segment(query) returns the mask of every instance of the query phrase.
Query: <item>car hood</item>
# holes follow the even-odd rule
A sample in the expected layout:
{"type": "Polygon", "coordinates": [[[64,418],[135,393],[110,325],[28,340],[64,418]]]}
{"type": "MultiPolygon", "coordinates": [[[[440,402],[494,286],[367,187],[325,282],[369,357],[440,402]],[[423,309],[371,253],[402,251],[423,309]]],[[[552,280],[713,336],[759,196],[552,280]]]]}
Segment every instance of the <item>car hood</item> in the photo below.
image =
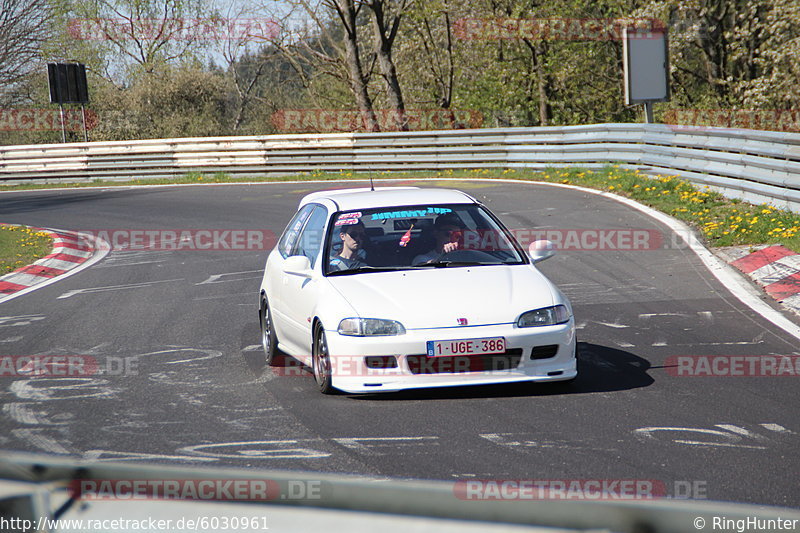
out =
{"type": "Polygon", "coordinates": [[[530,265],[499,265],[495,266],[454,267],[367,273],[330,277],[329,280],[361,317],[399,320],[408,329],[458,326],[458,318],[466,318],[469,326],[514,322],[522,312],[554,305],[552,285],[540,272],[530,265]]]}

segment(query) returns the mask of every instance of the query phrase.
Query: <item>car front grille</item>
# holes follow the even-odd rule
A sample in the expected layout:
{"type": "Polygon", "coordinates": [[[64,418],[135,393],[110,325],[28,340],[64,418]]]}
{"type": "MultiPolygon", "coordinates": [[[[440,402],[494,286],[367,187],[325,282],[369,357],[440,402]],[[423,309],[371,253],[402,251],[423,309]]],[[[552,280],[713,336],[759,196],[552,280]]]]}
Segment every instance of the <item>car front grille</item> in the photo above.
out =
{"type": "Polygon", "coordinates": [[[410,372],[416,375],[423,374],[433,374],[479,372],[510,370],[517,368],[522,357],[523,349],[515,348],[500,354],[465,356],[451,356],[429,357],[425,355],[411,355],[406,357],[410,372]]]}

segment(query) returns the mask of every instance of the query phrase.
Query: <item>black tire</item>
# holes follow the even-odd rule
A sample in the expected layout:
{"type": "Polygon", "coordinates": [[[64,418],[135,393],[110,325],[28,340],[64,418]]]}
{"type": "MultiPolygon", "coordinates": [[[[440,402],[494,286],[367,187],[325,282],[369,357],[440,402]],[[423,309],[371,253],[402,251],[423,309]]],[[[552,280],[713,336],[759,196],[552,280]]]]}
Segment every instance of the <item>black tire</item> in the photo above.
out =
{"type": "Polygon", "coordinates": [[[312,360],[313,372],[315,380],[319,389],[322,394],[333,394],[335,390],[332,385],[332,376],[330,360],[325,333],[322,325],[317,325],[314,331],[314,338],[312,348],[312,360]]]}
{"type": "Polygon", "coordinates": [[[277,358],[276,356],[278,348],[277,347],[278,342],[268,302],[265,296],[262,296],[259,314],[261,334],[262,345],[264,352],[265,363],[269,366],[275,366],[277,358]]]}

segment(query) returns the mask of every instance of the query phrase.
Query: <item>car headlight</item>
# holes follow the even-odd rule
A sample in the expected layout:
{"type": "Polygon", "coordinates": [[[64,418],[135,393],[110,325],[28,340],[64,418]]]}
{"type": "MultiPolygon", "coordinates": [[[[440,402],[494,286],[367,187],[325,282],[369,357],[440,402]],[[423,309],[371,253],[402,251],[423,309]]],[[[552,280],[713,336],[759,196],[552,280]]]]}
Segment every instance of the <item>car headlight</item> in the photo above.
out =
{"type": "Polygon", "coordinates": [[[340,323],[338,327],[338,333],[343,335],[356,336],[388,336],[405,334],[406,330],[401,323],[392,320],[368,318],[345,318],[340,323]]]}
{"type": "Polygon", "coordinates": [[[517,322],[518,327],[529,327],[555,325],[567,322],[570,316],[566,306],[562,305],[555,306],[529,311],[522,314],[519,318],[517,322]]]}

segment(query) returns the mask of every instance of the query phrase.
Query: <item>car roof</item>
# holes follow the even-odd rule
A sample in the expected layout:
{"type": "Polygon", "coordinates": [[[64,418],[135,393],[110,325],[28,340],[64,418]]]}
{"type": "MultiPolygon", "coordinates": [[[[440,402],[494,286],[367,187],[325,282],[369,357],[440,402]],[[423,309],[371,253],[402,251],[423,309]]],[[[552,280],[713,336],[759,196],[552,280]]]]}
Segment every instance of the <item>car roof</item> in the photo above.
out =
{"type": "Polygon", "coordinates": [[[407,205],[469,203],[478,203],[475,199],[464,192],[452,189],[405,187],[376,187],[374,191],[369,188],[346,189],[319,191],[305,196],[300,203],[300,207],[311,202],[318,202],[326,199],[335,203],[338,211],[345,211],[353,209],[364,209],[407,205]]]}

